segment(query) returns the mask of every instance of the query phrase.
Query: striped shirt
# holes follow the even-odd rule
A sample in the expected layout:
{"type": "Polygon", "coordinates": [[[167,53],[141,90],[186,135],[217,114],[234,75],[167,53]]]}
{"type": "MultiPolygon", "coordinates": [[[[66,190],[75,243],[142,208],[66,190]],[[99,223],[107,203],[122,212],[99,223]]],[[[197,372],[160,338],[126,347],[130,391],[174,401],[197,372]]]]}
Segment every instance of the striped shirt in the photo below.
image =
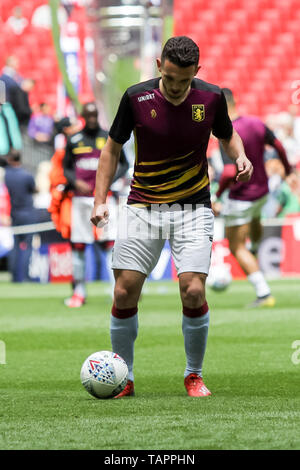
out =
{"type": "Polygon", "coordinates": [[[122,97],[117,114],[111,127],[109,134],[114,141],[123,144],[129,139],[132,131],[135,138],[135,159],[134,172],[128,199],[128,204],[143,205],[173,203],[185,204],[192,203],[210,205],[209,179],[208,177],[206,152],[211,132],[218,138],[229,139],[232,134],[232,124],[228,116],[226,100],[220,88],[198,79],[193,79],[188,97],[180,104],[175,106],[164,97],[159,88],[160,78],[155,78],[128,88],[122,97]]]}

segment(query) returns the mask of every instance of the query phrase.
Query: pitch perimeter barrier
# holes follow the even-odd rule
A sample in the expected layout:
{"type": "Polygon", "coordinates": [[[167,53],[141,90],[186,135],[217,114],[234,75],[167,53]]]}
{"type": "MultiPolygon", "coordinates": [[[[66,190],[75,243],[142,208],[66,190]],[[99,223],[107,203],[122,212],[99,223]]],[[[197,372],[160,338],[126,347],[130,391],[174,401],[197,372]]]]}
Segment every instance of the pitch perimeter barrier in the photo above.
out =
{"type": "MultiPolygon", "coordinates": [[[[64,240],[56,230],[52,222],[42,222],[44,223],[12,227],[0,227],[0,256],[6,256],[12,247],[14,234],[34,233],[32,254],[30,268],[30,276],[34,282],[69,282],[72,274],[71,247],[68,241],[64,240]]],[[[270,278],[291,277],[300,277],[300,214],[288,215],[285,219],[271,219],[263,220],[263,234],[258,253],[258,259],[261,270],[270,278]]],[[[224,223],[222,218],[215,218],[215,233],[212,252],[212,267],[223,264],[227,264],[234,279],[243,279],[245,275],[234,257],[230,252],[227,239],[224,238],[224,223]]],[[[86,257],[87,261],[86,276],[87,281],[100,280],[109,280],[108,257],[112,254],[103,250],[99,244],[86,245],[86,257]]],[[[168,242],[167,241],[158,263],[150,276],[151,280],[177,279],[176,272],[168,242]]]]}
{"type": "Polygon", "coordinates": [[[38,142],[29,137],[26,133],[22,133],[22,165],[30,172],[34,175],[37,173],[40,163],[46,161],[50,161],[54,153],[54,146],[50,143],[46,143],[38,142]]]}

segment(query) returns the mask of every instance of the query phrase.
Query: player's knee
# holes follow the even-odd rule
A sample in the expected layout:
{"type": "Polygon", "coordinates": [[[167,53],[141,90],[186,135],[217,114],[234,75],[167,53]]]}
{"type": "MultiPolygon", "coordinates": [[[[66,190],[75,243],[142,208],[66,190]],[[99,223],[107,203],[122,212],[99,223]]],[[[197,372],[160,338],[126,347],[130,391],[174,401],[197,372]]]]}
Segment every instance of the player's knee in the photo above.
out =
{"type": "Polygon", "coordinates": [[[127,308],[128,303],[131,304],[133,299],[136,297],[133,286],[125,286],[116,284],[115,286],[114,293],[114,299],[116,304],[118,308],[127,308]]]}
{"type": "Polygon", "coordinates": [[[202,284],[199,284],[195,285],[190,285],[185,288],[182,292],[182,298],[184,302],[184,304],[190,307],[191,308],[196,308],[200,306],[204,303],[205,299],[205,289],[203,285],[202,284]]]}

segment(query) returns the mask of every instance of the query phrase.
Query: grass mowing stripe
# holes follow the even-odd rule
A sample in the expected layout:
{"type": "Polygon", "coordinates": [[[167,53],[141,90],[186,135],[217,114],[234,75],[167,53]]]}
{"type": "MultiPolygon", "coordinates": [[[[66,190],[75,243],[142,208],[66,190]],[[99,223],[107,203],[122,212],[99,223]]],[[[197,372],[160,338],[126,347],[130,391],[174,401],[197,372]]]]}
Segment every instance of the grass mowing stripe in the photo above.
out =
{"type": "Polygon", "coordinates": [[[0,340],[5,341],[7,364],[0,364],[0,449],[141,449],[156,450],[239,449],[300,449],[299,427],[300,423],[299,368],[291,359],[293,353],[292,342],[300,338],[299,298],[299,280],[275,280],[271,285],[278,302],[274,309],[248,310],[243,306],[254,298],[251,286],[246,281],[236,281],[222,294],[207,291],[211,314],[211,320],[208,345],[204,366],[205,383],[214,392],[212,397],[200,400],[187,397],[183,384],[184,357],[178,284],[173,282],[147,283],[139,310],[139,335],[136,342],[135,363],[136,398],[124,400],[96,400],[88,395],[78,380],[81,363],[90,353],[100,349],[110,349],[109,329],[110,307],[109,289],[106,283],[89,283],[89,302],[81,309],[68,310],[61,301],[69,292],[67,285],[16,285],[0,283],[0,340]]]}

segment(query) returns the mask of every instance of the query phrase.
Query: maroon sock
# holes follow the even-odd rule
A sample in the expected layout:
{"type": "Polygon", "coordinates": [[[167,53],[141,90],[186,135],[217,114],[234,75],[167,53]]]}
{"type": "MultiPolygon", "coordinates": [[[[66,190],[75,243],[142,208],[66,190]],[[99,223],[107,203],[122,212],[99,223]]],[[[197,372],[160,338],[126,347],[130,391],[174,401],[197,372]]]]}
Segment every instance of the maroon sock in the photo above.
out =
{"type": "Polygon", "coordinates": [[[192,318],[199,317],[205,315],[208,311],[209,310],[207,302],[205,300],[205,302],[201,307],[197,308],[190,308],[183,306],[183,314],[188,317],[192,318]]]}
{"type": "Polygon", "coordinates": [[[138,309],[137,306],[125,309],[121,309],[116,307],[115,304],[113,304],[111,313],[112,313],[113,316],[120,319],[124,319],[129,318],[133,316],[137,313],[138,309]]]}

